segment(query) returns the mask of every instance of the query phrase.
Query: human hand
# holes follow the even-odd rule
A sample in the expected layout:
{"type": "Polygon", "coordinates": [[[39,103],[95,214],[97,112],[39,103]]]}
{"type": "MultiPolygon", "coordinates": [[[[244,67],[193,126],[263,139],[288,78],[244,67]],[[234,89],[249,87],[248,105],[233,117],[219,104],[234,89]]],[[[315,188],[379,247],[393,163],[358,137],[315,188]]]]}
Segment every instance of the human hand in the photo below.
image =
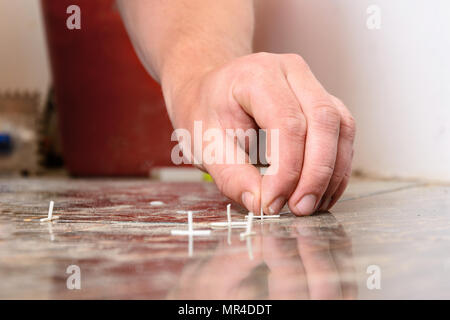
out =
{"type": "MultiPolygon", "coordinates": [[[[354,119],[341,101],[327,92],[314,76],[307,64],[300,56],[292,54],[280,54],[258,53],[237,58],[223,65],[195,71],[188,78],[170,79],[170,75],[163,78],[163,87],[170,117],[175,128],[184,128],[194,133],[194,121],[201,121],[203,132],[213,128],[225,134],[226,129],[265,129],[270,131],[278,128],[279,138],[277,150],[269,145],[270,152],[278,151],[277,157],[271,156],[271,167],[278,168],[273,174],[261,176],[257,168],[248,162],[243,164],[211,163],[202,162],[198,166],[209,172],[222,193],[245,206],[248,210],[258,213],[261,205],[265,213],[274,214],[278,213],[287,201],[293,213],[297,215],[309,215],[318,210],[328,210],[333,206],[345,190],[350,176],[355,132],[354,119]]],[[[240,143],[233,138],[232,145],[248,152],[248,145],[240,143]]],[[[224,154],[230,151],[226,144],[222,144],[224,154]]],[[[192,152],[196,158],[203,157],[196,150],[192,152]]]]}

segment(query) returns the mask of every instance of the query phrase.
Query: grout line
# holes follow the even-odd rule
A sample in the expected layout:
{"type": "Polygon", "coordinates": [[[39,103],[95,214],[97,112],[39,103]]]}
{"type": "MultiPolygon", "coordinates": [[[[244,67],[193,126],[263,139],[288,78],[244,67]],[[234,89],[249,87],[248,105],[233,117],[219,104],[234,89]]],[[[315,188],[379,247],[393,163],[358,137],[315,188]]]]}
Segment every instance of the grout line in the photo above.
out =
{"type": "Polygon", "coordinates": [[[369,193],[348,198],[344,198],[338,201],[338,203],[343,202],[354,200],[362,199],[385,194],[392,193],[405,190],[421,187],[428,185],[427,183],[421,183],[418,183],[411,185],[404,186],[388,190],[384,190],[371,193],[369,193]]]}

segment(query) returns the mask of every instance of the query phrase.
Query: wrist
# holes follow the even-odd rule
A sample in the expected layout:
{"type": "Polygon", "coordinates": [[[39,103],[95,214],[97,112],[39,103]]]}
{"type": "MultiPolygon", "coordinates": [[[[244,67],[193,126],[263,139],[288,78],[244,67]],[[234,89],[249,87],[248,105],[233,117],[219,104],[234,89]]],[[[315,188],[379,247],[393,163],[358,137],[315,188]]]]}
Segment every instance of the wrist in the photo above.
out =
{"type": "Polygon", "coordinates": [[[166,106],[167,111],[172,122],[174,124],[176,114],[183,114],[188,111],[182,110],[188,107],[190,99],[189,96],[195,95],[195,93],[205,75],[215,68],[215,66],[202,65],[201,67],[196,66],[191,62],[187,62],[184,66],[177,63],[164,68],[160,75],[161,82],[161,86],[166,106]]]}
{"type": "Polygon", "coordinates": [[[189,95],[195,94],[201,85],[202,81],[206,75],[219,68],[235,58],[251,53],[251,48],[247,48],[238,50],[231,50],[223,48],[216,48],[213,52],[210,50],[204,50],[196,48],[192,48],[192,45],[184,46],[179,44],[171,50],[171,53],[166,54],[159,68],[159,76],[167,110],[170,118],[174,123],[175,114],[185,110],[180,110],[188,104],[189,95]]]}

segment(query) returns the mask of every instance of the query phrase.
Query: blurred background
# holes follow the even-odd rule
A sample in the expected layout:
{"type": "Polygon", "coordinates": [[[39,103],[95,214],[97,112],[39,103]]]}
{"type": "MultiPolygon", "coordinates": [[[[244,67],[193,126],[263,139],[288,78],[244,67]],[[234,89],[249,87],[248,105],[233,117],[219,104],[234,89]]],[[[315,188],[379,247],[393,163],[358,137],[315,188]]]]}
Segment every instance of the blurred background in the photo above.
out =
{"type": "MultiPolygon", "coordinates": [[[[164,106],[159,86],[146,74],[135,55],[124,29],[113,0],[0,0],[0,172],[27,174],[37,174],[51,168],[64,168],[73,175],[147,175],[152,168],[170,165],[170,135],[172,131],[164,106]],[[69,30],[66,26],[66,8],[73,3],[81,7],[81,30],[69,30]]],[[[329,91],[343,100],[357,119],[358,131],[355,153],[355,169],[357,173],[371,176],[450,181],[450,18],[450,2],[446,0],[313,0],[258,0],[255,51],[294,52],[303,56],[319,79],[329,91]],[[379,24],[375,29],[367,25],[374,14],[375,7],[379,24]]]]}

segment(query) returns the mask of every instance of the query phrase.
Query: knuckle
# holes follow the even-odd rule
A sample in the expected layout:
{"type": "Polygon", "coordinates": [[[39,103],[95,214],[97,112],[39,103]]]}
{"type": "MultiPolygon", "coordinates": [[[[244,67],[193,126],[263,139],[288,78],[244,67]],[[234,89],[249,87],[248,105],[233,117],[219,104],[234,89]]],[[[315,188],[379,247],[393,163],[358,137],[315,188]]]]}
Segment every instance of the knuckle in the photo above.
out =
{"type": "Polygon", "coordinates": [[[273,65],[274,67],[278,61],[278,59],[277,55],[265,52],[261,52],[253,54],[249,57],[250,61],[249,66],[250,64],[252,71],[254,68],[257,72],[258,70],[257,74],[266,74],[271,70],[273,69],[273,65]]]}
{"type": "Polygon", "coordinates": [[[352,172],[351,168],[345,172],[344,175],[343,180],[349,180],[352,174],[352,172]]]}
{"type": "Polygon", "coordinates": [[[297,163],[300,161],[294,161],[296,162],[292,164],[285,167],[284,168],[282,172],[283,172],[283,180],[287,182],[288,183],[297,183],[299,179],[300,175],[300,163],[297,163]]]}
{"type": "Polygon", "coordinates": [[[292,136],[296,138],[301,140],[303,143],[306,139],[307,126],[307,122],[303,114],[297,111],[298,112],[289,111],[285,110],[281,116],[283,127],[287,135],[292,136]]]}
{"type": "Polygon", "coordinates": [[[342,119],[341,124],[341,135],[346,139],[351,140],[349,141],[354,141],[356,134],[356,123],[354,118],[350,115],[342,119]]]}
{"type": "Polygon", "coordinates": [[[312,116],[312,121],[320,126],[325,129],[337,132],[340,126],[341,118],[340,112],[329,102],[325,102],[323,103],[317,103],[315,107],[313,107],[312,116]]]}
{"type": "Polygon", "coordinates": [[[317,179],[318,183],[322,184],[324,181],[328,181],[332,176],[334,171],[334,165],[332,164],[327,164],[323,163],[325,164],[318,164],[313,167],[311,171],[312,171],[312,175],[317,179]]]}
{"type": "Polygon", "coordinates": [[[344,179],[345,173],[346,172],[335,170],[332,175],[331,180],[331,182],[336,183],[338,183],[344,179]]]}
{"type": "Polygon", "coordinates": [[[234,71],[240,75],[240,80],[250,84],[258,80],[262,77],[267,78],[267,74],[271,73],[271,67],[272,63],[275,59],[274,54],[262,52],[252,54],[241,59],[239,59],[239,63],[234,63],[234,71]]]}
{"type": "Polygon", "coordinates": [[[244,67],[247,68],[245,77],[247,85],[252,88],[257,87],[267,87],[271,83],[273,83],[273,70],[268,64],[256,62],[250,66],[244,67]]]}
{"type": "Polygon", "coordinates": [[[284,54],[284,58],[285,58],[287,62],[291,63],[303,68],[309,68],[309,67],[306,61],[300,55],[294,54],[284,54]]]}

